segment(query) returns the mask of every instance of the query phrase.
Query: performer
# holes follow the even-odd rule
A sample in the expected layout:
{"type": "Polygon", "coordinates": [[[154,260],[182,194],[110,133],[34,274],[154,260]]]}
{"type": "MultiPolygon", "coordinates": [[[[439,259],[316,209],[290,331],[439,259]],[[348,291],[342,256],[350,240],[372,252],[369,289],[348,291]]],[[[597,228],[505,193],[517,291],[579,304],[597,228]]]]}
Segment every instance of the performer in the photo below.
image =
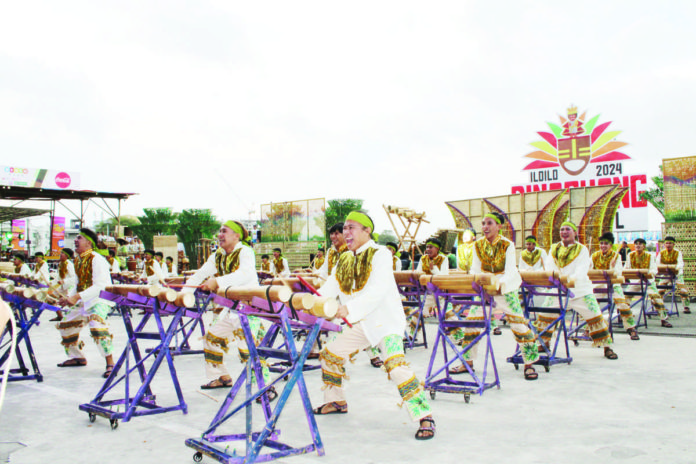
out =
{"type": "Polygon", "coordinates": [[[319,248],[312,263],[311,268],[311,272],[314,273],[318,273],[320,270],[325,260],[323,248],[319,248]]]}
{"type": "MultiPolygon", "coordinates": [[[[634,241],[635,251],[629,253],[626,263],[626,269],[646,269],[653,277],[657,272],[657,264],[653,255],[645,252],[646,242],[643,238],[639,238],[634,241]]],[[[661,320],[661,326],[667,328],[673,328],[672,324],[668,320],[668,314],[663,301],[659,294],[656,286],[655,279],[649,278],[647,293],[651,301],[654,308],[658,313],[661,320]]],[[[628,288],[629,291],[640,291],[640,286],[634,285],[628,288]]]]}
{"type": "MultiPolygon", "coordinates": [[[[58,275],[58,291],[63,295],[69,295],[73,287],[75,287],[77,283],[77,276],[75,272],[75,267],[73,261],[74,253],[72,249],[68,248],[62,248],[59,258],[58,275]]],[[[61,321],[63,318],[63,314],[62,310],[58,310],[55,318],[50,319],[50,321],[61,321]]]]}
{"type": "Polygon", "coordinates": [[[392,267],[395,272],[402,270],[402,264],[400,258],[400,253],[398,253],[398,245],[393,242],[387,242],[386,247],[391,251],[392,255],[393,266],[392,267]]]}
{"type": "Polygon", "coordinates": [[[32,272],[28,265],[27,265],[25,261],[26,259],[24,255],[18,253],[14,255],[14,270],[15,274],[19,274],[21,276],[32,277],[32,272]]]}
{"type": "Polygon", "coordinates": [[[174,267],[174,262],[173,257],[169,256],[167,256],[165,260],[165,266],[163,269],[164,272],[166,277],[174,277],[178,275],[177,271],[174,267]]]}
{"type": "Polygon", "coordinates": [[[415,437],[420,440],[431,439],[435,433],[435,424],[423,387],[405,360],[402,341],[405,321],[401,300],[392,271],[392,256],[386,248],[375,243],[371,237],[374,227],[372,220],[363,212],[353,211],[347,216],[344,227],[344,234],[349,251],[341,255],[335,272],[322,288],[322,295],[339,298],[340,304],[337,314],[337,318],[346,318],[352,327],[346,328],[325,346],[320,355],[324,388],[324,404],[314,410],[314,414],[344,414],[348,412],[342,381],[347,378],[345,365],[351,354],[358,350],[371,346],[379,346],[386,359],[385,367],[390,379],[396,384],[411,419],[420,421],[420,427],[415,437]]]}
{"type": "Polygon", "coordinates": [[[263,273],[267,274],[272,275],[271,268],[271,264],[269,260],[269,255],[265,254],[263,254],[261,258],[262,258],[261,267],[260,272],[263,273]]]}
{"type": "Polygon", "coordinates": [[[284,278],[290,277],[290,270],[288,262],[286,258],[282,254],[282,250],[279,248],[273,248],[273,254],[274,258],[272,262],[272,272],[275,277],[279,277],[284,278]]]}
{"type": "Polygon", "coordinates": [[[65,318],[56,324],[62,338],[62,344],[69,359],[59,364],[58,367],[73,367],[86,365],[87,361],[82,350],[85,343],[79,340],[79,333],[85,325],[89,325],[91,335],[106,363],[106,369],[102,377],[107,378],[111,373],[114,366],[113,355],[113,336],[110,331],[106,319],[113,303],[99,298],[100,292],[112,283],[108,263],[102,254],[98,252],[98,238],[96,233],[90,229],[82,228],[75,242],[75,250],[79,257],[77,261],[76,269],[77,283],[76,287],[71,287],[67,297],[61,297],[58,303],[62,307],[71,306],[65,318]]]}
{"type": "MultiPolygon", "coordinates": [[[[503,216],[495,212],[484,214],[482,222],[482,231],[484,236],[475,241],[473,258],[470,272],[473,274],[490,273],[497,276],[501,294],[493,296],[496,310],[504,313],[516,341],[519,346],[525,365],[523,373],[526,380],[534,380],[538,379],[538,374],[532,364],[539,359],[538,347],[534,342],[534,335],[520,305],[518,291],[522,281],[516,265],[515,246],[511,241],[498,234],[505,221],[503,216]]],[[[454,339],[463,345],[469,345],[481,332],[481,328],[465,328],[463,339],[459,340],[457,335],[453,335],[454,339]]],[[[466,321],[484,320],[484,316],[479,315],[481,308],[475,305],[470,308],[466,321]]],[[[465,359],[472,368],[477,355],[478,343],[463,355],[465,359]]],[[[450,369],[452,373],[466,372],[466,368],[462,366],[458,368],[450,369]]]]}
{"type": "Polygon", "coordinates": [[[691,313],[689,306],[690,304],[690,296],[684,282],[684,263],[681,251],[675,248],[676,238],[669,236],[664,239],[665,249],[660,252],[657,258],[657,265],[676,265],[676,269],[677,273],[676,278],[676,282],[677,288],[682,299],[684,309],[682,310],[686,315],[691,313]]]}
{"type": "MultiPolygon", "coordinates": [[[[602,314],[598,303],[593,293],[593,286],[587,274],[592,262],[587,248],[576,240],[577,226],[570,221],[565,221],[561,224],[560,231],[561,241],[553,245],[550,250],[546,269],[557,271],[563,276],[575,281],[575,286],[571,290],[574,296],[568,300],[568,308],[577,311],[585,320],[594,346],[604,346],[604,357],[613,360],[618,359],[618,355],[614,352],[610,346],[613,342],[606,322],[602,314]]],[[[536,325],[538,332],[546,329],[555,318],[539,314],[537,320],[536,325]]],[[[555,327],[541,337],[541,341],[550,347],[550,343],[555,327]]]]}
{"type": "MultiPolygon", "coordinates": [[[[221,227],[218,233],[218,248],[187,282],[187,286],[181,291],[192,292],[198,285],[203,291],[216,292],[218,288],[237,287],[259,287],[255,266],[255,257],[253,249],[248,245],[249,235],[243,225],[236,221],[228,220],[221,227]]],[[[225,316],[216,318],[206,332],[204,343],[204,352],[206,375],[212,381],[201,386],[202,389],[213,389],[231,387],[233,380],[224,364],[224,356],[228,351],[231,339],[237,338],[240,361],[244,363],[250,358],[239,318],[236,314],[226,312],[225,316]]],[[[256,343],[262,339],[265,332],[259,318],[249,315],[248,319],[251,331],[256,343]]],[[[269,384],[270,376],[266,362],[261,360],[264,381],[269,384]]],[[[270,402],[278,396],[274,388],[266,393],[270,402]]]]}
{"type": "Polygon", "coordinates": [[[151,285],[158,283],[164,283],[164,276],[158,262],[154,259],[155,253],[152,249],[146,249],[144,252],[144,261],[143,270],[140,277],[141,281],[146,282],[151,285]]]}
{"type": "Polygon", "coordinates": [[[469,228],[463,232],[461,240],[457,248],[457,255],[458,269],[463,271],[469,273],[472,265],[474,249],[474,244],[476,236],[476,233],[473,229],[469,228]]]}
{"type": "Polygon", "coordinates": [[[108,254],[106,258],[110,266],[110,272],[113,274],[119,274],[121,270],[120,267],[120,263],[116,257],[116,251],[112,249],[109,249],[108,254]]]}
{"type": "Polygon", "coordinates": [[[35,280],[43,284],[50,286],[50,277],[48,263],[45,261],[43,252],[38,252],[34,254],[36,262],[34,271],[31,277],[35,280]]]}
{"type": "MultiPolygon", "coordinates": [[[[614,235],[610,232],[606,232],[599,238],[600,250],[591,255],[592,262],[591,269],[604,270],[614,269],[617,276],[621,276],[623,268],[622,262],[620,254],[612,249],[614,242],[614,235]]],[[[614,300],[615,305],[622,319],[623,325],[630,336],[631,340],[639,340],[639,336],[636,329],[636,321],[630,307],[627,302],[620,284],[614,284],[612,288],[615,295],[614,300]]]]}
{"type": "MultiPolygon", "coordinates": [[[[419,262],[416,270],[429,275],[449,275],[449,263],[447,257],[440,252],[441,246],[440,240],[436,238],[431,238],[426,241],[426,249],[419,262]]],[[[431,316],[436,312],[437,306],[434,298],[432,294],[428,293],[424,303],[424,314],[426,317],[431,316]]]]}
{"type": "Polygon", "coordinates": [[[520,271],[540,271],[544,270],[544,264],[547,260],[547,254],[544,249],[537,247],[537,241],[534,235],[526,236],[525,243],[525,249],[521,252],[518,266],[520,271]]]}

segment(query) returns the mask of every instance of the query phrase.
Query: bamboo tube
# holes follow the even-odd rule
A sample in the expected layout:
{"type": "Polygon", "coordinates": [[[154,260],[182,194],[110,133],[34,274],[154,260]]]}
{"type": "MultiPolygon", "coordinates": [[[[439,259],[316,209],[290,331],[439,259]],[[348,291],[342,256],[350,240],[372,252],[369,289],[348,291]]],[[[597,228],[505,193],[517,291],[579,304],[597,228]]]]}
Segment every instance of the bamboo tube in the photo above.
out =
{"type": "Polygon", "coordinates": [[[660,273],[664,273],[677,274],[677,266],[675,265],[658,265],[658,272],[660,273]]]}
{"type": "Polygon", "coordinates": [[[653,276],[648,269],[624,269],[622,272],[622,276],[629,279],[636,279],[645,276],[651,279],[653,276]]]}
{"type": "Polygon", "coordinates": [[[558,273],[554,271],[520,271],[520,275],[523,281],[528,284],[533,285],[547,285],[551,284],[553,278],[558,278],[558,273]]]}
{"type": "Polygon", "coordinates": [[[289,301],[293,292],[289,287],[276,285],[274,286],[246,287],[235,287],[231,286],[224,289],[221,288],[217,290],[217,294],[222,297],[233,300],[250,300],[254,297],[263,298],[267,298],[267,291],[271,301],[285,303],[289,301]]]}
{"type": "Polygon", "coordinates": [[[293,293],[291,299],[289,300],[292,306],[297,309],[304,310],[311,310],[315,304],[316,296],[312,294],[308,293],[293,293]]]}
{"type": "Polygon", "coordinates": [[[168,288],[161,288],[156,296],[159,301],[166,303],[174,303],[177,297],[177,293],[175,290],[168,288]]]}
{"type": "Polygon", "coordinates": [[[422,271],[394,271],[394,276],[397,284],[410,284],[414,281],[419,283],[421,275],[424,275],[422,271]]]}
{"type": "Polygon", "coordinates": [[[32,298],[32,299],[37,301],[44,302],[47,300],[48,296],[48,292],[44,289],[39,289],[41,290],[36,291],[32,298]]]}
{"type": "Polygon", "coordinates": [[[183,284],[185,281],[185,277],[179,276],[175,276],[177,277],[169,277],[165,279],[165,283],[166,282],[169,284],[183,284]]]}
{"type": "Polygon", "coordinates": [[[473,284],[475,280],[475,275],[469,274],[465,274],[463,275],[450,276],[448,275],[422,275],[420,278],[421,285],[425,285],[430,282],[437,286],[440,290],[446,290],[459,293],[474,293],[473,284]]]}
{"type": "Polygon", "coordinates": [[[617,277],[615,269],[603,270],[592,269],[588,271],[588,277],[592,280],[600,280],[604,279],[605,274],[612,279],[617,277]]]}
{"type": "Polygon", "coordinates": [[[338,308],[338,303],[335,298],[323,297],[316,297],[314,304],[308,312],[318,317],[321,317],[327,319],[333,319],[336,315],[338,308]]]}
{"type": "Polygon", "coordinates": [[[27,299],[30,299],[34,296],[35,292],[31,287],[15,287],[13,294],[27,299]]]}
{"type": "Polygon", "coordinates": [[[136,285],[112,285],[105,288],[106,291],[112,293],[124,296],[128,295],[130,293],[135,293],[142,296],[151,297],[156,297],[160,292],[162,288],[158,286],[136,285]]]}
{"type": "Polygon", "coordinates": [[[7,293],[13,293],[15,289],[15,286],[13,282],[11,281],[8,282],[0,284],[0,288],[7,293]]]}
{"type": "Polygon", "coordinates": [[[179,307],[190,308],[194,307],[195,303],[195,295],[192,293],[188,293],[178,292],[175,300],[174,304],[179,307]]]}

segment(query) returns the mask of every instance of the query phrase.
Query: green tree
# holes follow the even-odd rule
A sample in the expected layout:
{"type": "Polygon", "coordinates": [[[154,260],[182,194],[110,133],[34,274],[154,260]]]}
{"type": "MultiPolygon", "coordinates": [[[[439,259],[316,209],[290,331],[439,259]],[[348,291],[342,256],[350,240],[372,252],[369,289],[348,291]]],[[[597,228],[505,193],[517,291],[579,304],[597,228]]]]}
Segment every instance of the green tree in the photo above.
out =
{"type": "Polygon", "coordinates": [[[346,216],[353,210],[361,210],[362,208],[363,200],[359,199],[334,199],[332,200],[328,200],[328,206],[325,211],[326,238],[328,235],[328,231],[334,224],[345,221],[346,216]]]}
{"type": "Polygon", "coordinates": [[[660,171],[660,175],[652,177],[651,179],[656,186],[640,194],[641,198],[647,201],[657,209],[663,217],[665,217],[664,206],[665,208],[663,175],[662,166],[659,166],[660,171]]]}
{"type": "MultiPolygon", "coordinates": [[[[116,218],[110,218],[100,222],[96,225],[94,230],[98,233],[106,234],[107,233],[111,234],[115,231],[117,226],[119,222],[116,218]]],[[[139,219],[135,216],[125,215],[120,217],[120,226],[124,227],[131,227],[135,225],[139,225],[140,223],[139,219]]]]}
{"type": "Polygon", "coordinates": [[[191,263],[196,263],[198,258],[198,251],[197,246],[200,242],[200,238],[212,238],[219,229],[222,223],[213,215],[210,209],[185,209],[179,214],[178,218],[179,224],[176,233],[183,245],[191,263]]]}
{"type": "Polygon", "coordinates": [[[382,245],[384,245],[389,242],[393,242],[397,244],[398,247],[399,243],[399,239],[398,238],[391,229],[387,229],[387,230],[382,231],[379,235],[377,242],[382,245]]]}
{"type": "Polygon", "coordinates": [[[171,208],[143,208],[144,215],[137,218],[141,224],[129,226],[141,240],[146,248],[153,248],[153,235],[174,235],[178,227],[177,218],[178,214],[173,212],[171,208]]]}

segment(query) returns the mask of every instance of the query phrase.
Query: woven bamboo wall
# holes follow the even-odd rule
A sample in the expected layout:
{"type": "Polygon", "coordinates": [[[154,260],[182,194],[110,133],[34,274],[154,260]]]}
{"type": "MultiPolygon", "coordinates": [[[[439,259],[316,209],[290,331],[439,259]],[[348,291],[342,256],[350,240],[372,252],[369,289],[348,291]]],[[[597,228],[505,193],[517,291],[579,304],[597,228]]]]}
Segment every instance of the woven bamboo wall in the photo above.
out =
{"type": "Polygon", "coordinates": [[[685,284],[692,296],[696,295],[696,221],[687,222],[662,223],[662,237],[671,236],[677,240],[676,247],[681,251],[684,261],[684,270],[685,284]]]}

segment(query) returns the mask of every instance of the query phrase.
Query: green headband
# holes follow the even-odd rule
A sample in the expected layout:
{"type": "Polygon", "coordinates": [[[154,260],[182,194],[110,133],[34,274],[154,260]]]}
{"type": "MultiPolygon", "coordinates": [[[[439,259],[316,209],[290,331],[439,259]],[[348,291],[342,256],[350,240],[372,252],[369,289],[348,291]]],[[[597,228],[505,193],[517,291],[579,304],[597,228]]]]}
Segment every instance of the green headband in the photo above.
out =
{"type": "Polygon", "coordinates": [[[664,243],[670,243],[674,244],[677,243],[673,240],[664,240],[664,243]]]}
{"type": "Polygon", "coordinates": [[[436,243],[432,241],[428,241],[427,240],[426,245],[430,245],[438,248],[438,250],[440,249],[440,245],[439,245],[436,243]]]}
{"type": "Polygon", "coordinates": [[[87,240],[92,244],[94,250],[97,250],[97,246],[93,239],[92,239],[88,236],[84,234],[78,234],[80,235],[87,240]]]}
{"type": "Polygon", "coordinates": [[[489,218],[493,219],[496,223],[501,224],[503,224],[502,223],[499,217],[491,213],[488,213],[484,215],[484,218],[489,218]]]}
{"type": "Polygon", "coordinates": [[[244,240],[244,235],[245,235],[242,228],[239,224],[234,221],[230,220],[229,220],[222,224],[229,228],[240,236],[240,239],[244,240]]]}
{"type": "Polygon", "coordinates": [[[394,250],[394,252],[397,252],[398,251],[397,248],[392,245],[389,244],[385,246],[388,246],[386,247],[391,249],[394,250]]]}
{"type": "Polygon", "coordinates": [[[577,226],[573,223],[569,221],[564,221],[561,225],[561,227],[566,226],[570,227],[572,229],[576,232],[577,232],[577,226]]]}
{"type": "Polygon", "coordinates": [[[350,220],[357,222],[362,225],[368,228],[372,231],[374,231],[374,225],[371,219],[365,214],[361,212],[357,211],[351,211],[346,218],[346,221],[350,220]]]}
{"type": "Polygon", "coordinates": [[[529,238],[525,240],[528,243],[532,243],[537,244],[537,240],[532,238],[529,238]]]}

